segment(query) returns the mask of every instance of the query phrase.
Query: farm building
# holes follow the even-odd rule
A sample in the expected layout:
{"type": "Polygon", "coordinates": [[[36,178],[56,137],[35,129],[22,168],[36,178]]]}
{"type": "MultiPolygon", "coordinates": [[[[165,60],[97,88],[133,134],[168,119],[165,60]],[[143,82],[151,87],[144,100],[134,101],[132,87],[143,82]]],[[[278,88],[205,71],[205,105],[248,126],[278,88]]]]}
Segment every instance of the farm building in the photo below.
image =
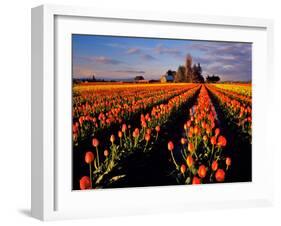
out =
{"type": "Polygon", "coordinates": [[[160,81],[163,83],[170,82],[174,82],[174,77],[171,75],[163,75],[162,77],[161,75],[160,81]]]}

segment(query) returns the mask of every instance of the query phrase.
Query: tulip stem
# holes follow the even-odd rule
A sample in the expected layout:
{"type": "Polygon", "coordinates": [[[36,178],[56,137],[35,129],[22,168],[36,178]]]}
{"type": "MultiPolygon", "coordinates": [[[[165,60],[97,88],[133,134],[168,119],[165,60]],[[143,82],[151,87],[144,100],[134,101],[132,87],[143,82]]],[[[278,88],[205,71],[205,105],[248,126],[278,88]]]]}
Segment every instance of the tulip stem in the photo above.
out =
{"type": "Polygon", "coordinates": [[[91,167],[92,169],[91,164],[90,162],[89,167],[90,175],[90,179],[91,189],[92,187],[92,171],[91,167]]]}
{"type": "Polygon", "coordinates": [[[173,153],[173,151],[171,151],[171,153],[172,159],[177,169],[179,169],[179,167],[175,160],[173,153]]]}
{"type": "Polygon", "coordinates": [[[148,141],[146,141],[145,148],[144,147],[144,152],[146,152],[146,148],[147,148],[148,141]]]}
{"type": "Polygon", "coordinates": [[[96,147],[97,159],[97,163],[99,169],[100,163],[99,162],[99,158],[98,147],[96,147]]]}

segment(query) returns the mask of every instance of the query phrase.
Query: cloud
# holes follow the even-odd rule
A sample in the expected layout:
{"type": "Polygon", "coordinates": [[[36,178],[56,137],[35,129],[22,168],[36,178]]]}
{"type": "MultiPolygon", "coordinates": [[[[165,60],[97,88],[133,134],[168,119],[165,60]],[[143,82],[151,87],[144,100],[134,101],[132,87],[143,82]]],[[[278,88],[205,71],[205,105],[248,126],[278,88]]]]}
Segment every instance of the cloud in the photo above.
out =
{"type": "Polygon", "coordinates": [[[221,75],[224,79],[241,80],[250,80],[252,73],[252,51],[251,44],[245,43],[215,43],[211,42],[209,43],[195,43],[190,46],[189,49],[194,50],[199,50],[200,54],[193,58],[195,64],[196,63],[200,62],[202,66],[204,74],[214,74],[221,75]]]}
{"type": "Polygon", "coordinates": [[[144,74],[145,72],[146,71],[138,70],[117,70],[112,72],[124,73],[139,74],[144,74]]]}
{"type": "Polygon", "coordinates": [[[154,49],[158,54],[168,54],[176,56],[182,56],[182,52],[179,49],[175,48],[170,48],[165,46],[161,44],[157,45],[154,49]]]}
{"type": "Polygon", "coordinates": [[[77,65],[73,67],[73,77],[88,77],[94,74],[94,70],[87,68],[85,68],[79,65],[77,65]]]}
{"type": "Polygon", "coordinates": [[[142,57],[141,58],[145,60],[156,60],[156,58],[149,54],[144,54],[140,56],[142,57]]]}
{"type": "Polygon", "coordinates": [[[126,46],[119,43],[105,43],[107,44],[103,44],[106,46],[116,48],[122,48],[120,49],[126,48],[126,46]]]}
{"type": "Polygon", "coordinates": [[[128,54],[140,54],[141,52],[142,51],[138,48],[130,48],[125,52],[128,54]]]}
{"type": "Polygon", "coordinates": [[[123,63],[124,62],[115,59],[109,58],[111,57],[99,56],[77,56],[79,57],[74,57],[79,60],[86,61],[88,63],[93,63],[106,64],[110,64],[114,65],[123,63]]]}
{"type": "Polygon", "coordinates": [[[122,63],[121,61],[117,60],[107,57],[101,56],[97,56],[99,57],[94,57],[94,61],[98,63],[105,64],[112,64],[114,65],[122,63]]]}

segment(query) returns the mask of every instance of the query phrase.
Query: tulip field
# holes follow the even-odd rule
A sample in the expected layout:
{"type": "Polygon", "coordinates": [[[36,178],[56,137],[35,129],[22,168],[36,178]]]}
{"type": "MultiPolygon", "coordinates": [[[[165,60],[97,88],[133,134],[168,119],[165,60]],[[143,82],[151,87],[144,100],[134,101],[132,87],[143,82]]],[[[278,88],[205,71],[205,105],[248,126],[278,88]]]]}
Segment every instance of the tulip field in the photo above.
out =
{"type": "Polygon", "coordinates": [[[145,84],[123,83],[111,83],[99,83],[77,84],[73,85],[72,116],[72,136],[73,146],[72,161],[73,170],[72,174],[74,190],[110,188],[198,184],[202,184],[230,182],[247,182],[252,180],[252,148],[252,101],[251,84],[236,84],[158,83],[145,84]]]}

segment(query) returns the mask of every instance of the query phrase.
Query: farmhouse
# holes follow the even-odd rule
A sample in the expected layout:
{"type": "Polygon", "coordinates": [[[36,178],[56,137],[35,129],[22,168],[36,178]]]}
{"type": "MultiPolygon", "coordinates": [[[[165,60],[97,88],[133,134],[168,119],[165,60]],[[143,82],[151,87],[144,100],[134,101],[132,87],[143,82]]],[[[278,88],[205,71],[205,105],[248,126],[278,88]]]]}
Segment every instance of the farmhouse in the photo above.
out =
{"type": "Polygon", "coordinates": [[[162,83],[173,82],[174,82],[175,78],[176,72],[171,70],[168,70],[165,75],[161,76],[160,80],[162,83]]]}
{"type": "Polygon", "coordinates": [[[170,82],[174,82],[174,77],[171,75],[163,75],[162,77],[161,75],[160,81],[163,83],[170,82]]]}

